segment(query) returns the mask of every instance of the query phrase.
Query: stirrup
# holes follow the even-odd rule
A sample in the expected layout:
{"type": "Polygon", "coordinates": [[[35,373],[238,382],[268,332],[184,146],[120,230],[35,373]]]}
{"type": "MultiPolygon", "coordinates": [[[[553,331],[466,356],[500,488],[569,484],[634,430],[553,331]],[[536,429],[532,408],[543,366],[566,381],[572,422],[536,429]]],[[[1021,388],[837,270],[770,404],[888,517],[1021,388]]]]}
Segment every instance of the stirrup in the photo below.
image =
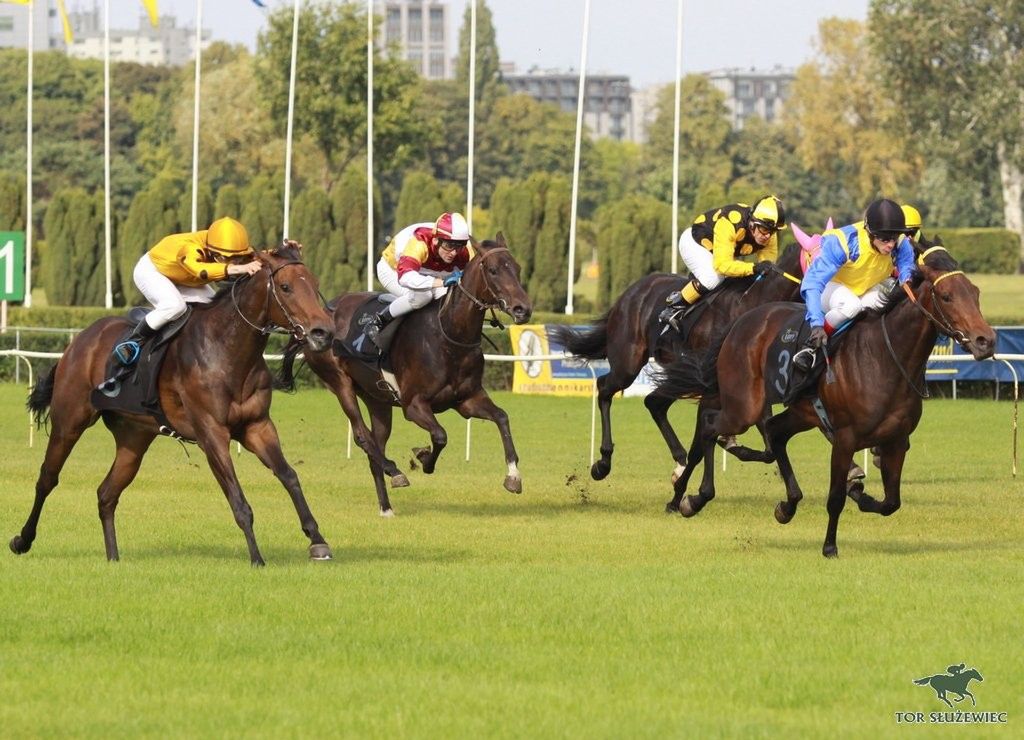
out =
{"type": "Polygon", "coordinates": [[[131,366],[138,360],[141,350],[139,342],[132,340],[126,340],[114,346],[113,353],[116,359],[124,366],[131,366]]]}
{"type": "Polygon", "coordinates": [[[811,347],[805,347],[793,355],[792,364],[796,367],[806,372],[810,370],[815,366],[817,359],[817,350],[811,347]],[[806,357],[810,357],[809,361],[805,360],[806,357]]]}

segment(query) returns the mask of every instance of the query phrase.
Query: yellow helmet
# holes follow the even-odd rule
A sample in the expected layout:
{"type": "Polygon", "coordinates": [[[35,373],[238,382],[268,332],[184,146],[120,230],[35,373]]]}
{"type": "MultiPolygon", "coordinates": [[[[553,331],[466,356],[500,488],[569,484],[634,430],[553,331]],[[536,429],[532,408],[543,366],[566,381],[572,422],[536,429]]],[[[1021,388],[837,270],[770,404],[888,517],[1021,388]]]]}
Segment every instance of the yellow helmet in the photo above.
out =
{"type": "Polygon", "coordinates": [[[214,221],[210,226],[206,238],[206,247],[222,255],[229,257],[247,254],[252,252],[247,232],[244,226],[238,221],[229,217],[224,217],[214,221]]]}
{"type": "Polygon", "coordinates": [[[783,203],[777,196],[768,195],[759,199],[751,209],[751,224],[758,225],[772,232],[786,228],[786,215],[783,203]]]}
{"type": "Polygon", "coordinates": [[[913,205],[905,204],[901,206],[905,218],[907,231],[912,233],[918,230],[922,227],[922,218],[920,212],[913,205]]]}

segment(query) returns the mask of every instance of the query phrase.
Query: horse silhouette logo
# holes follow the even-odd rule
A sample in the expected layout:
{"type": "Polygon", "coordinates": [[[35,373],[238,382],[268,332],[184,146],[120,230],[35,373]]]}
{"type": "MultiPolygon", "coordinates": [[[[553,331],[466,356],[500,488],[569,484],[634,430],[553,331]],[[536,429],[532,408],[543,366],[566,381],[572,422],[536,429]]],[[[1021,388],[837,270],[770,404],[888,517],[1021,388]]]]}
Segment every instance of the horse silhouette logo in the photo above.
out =
{"type": "Polygon", "coordinates": [[[936,693],[936,697],[952,708],[953,705],[946,696],[947,692],[955,695],[955,701],[960,702],[967,696],[971,699],[972,705],[976,706],[975,698],[967,688],[970,681],[975,680],[980,682],[984,680],[980,673],[974,668],[966,668],[965,663],[949,666],[946,674],[938,674],[914,680],[914,684],[923,686],[928,684],[936,693]]]}

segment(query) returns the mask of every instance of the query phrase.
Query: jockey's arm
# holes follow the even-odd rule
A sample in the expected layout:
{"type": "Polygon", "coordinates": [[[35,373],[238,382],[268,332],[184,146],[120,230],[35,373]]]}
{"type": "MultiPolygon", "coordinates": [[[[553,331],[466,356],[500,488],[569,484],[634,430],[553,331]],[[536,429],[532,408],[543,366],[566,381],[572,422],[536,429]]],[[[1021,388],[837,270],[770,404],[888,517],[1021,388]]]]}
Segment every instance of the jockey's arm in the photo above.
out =
{"type": "Polygon", "coordinates": [[[832,234],[826,234],[821,241],[821,249],[819,255],[815,258],[802,281],[800,291],[807,307],[806,316],[807,320],[812,327],[819,327],[824,326],[824,315],[821,298],[824,288],[846,262],[848,258],[838,238],[832,234]]]}
{"type": "Polygon", "coordinates": [[[226,278],[228,264],[206,261],[203,249],[198,245],[190,243],[181,247],[179,251],[177,261],[182,268],[196,278],[206,282],[219,281],[226,278]]]}
{"type": "Polygon", "coordinates": [[[914,270],[915,254],[909,239],[904,236],[897,245],[894,260],[898,279],[901,284],[907,282],[910,278],[914,270]]]}
{"type": "Polygon", "coordinates": [[[727,218],[723,217],[716,222],[714,229],[713,252],[713,269],[720,274],[729,277],[744,277],[753,275],[753,264],[741,261],[735,258],[736,242],[736,228],[727,218]]]}
{"type": "Polygon", "coordinates": [[[439,287],[440,283],[439,279],[433,276],[426,275],[420,272],[422,266],[420,262],[412,257],[404,256],[400,258],[398,265],[398,280],[399,284],[406,288],[413,290],[427,290],[435,287],[439,287]]]}

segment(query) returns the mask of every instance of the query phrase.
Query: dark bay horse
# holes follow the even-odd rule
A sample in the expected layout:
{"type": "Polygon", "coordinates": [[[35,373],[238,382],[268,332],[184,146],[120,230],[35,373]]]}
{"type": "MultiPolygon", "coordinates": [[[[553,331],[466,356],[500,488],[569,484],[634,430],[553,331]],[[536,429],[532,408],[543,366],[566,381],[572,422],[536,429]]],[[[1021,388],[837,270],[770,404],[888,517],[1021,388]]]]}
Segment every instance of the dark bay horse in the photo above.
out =
{"type": "MultiPolygon", "coordinates": [[[[284,458],[276,429],[269,416],[272,377],[262,356],[271,330],[280,325],[315,352],[329,348],[332,332],[330,318],[320,302],[316,278],[303,263],[295,243],[255,254],[264,267],[251,278],[234,281],[208,305],[195,305],[192,316],[168,347],[158,381],[160,403],[169,421],[180,435],[197,441],[229,503],[237,524],[244,533],[253,565],[264,565],[253,534],[253,514],[237,479],[228,446],[232,439],[239,441],[274,473],[292,498],[313,559],[326,560],[332,555],[306,502],[297,475],[284,458]]],[[[22,531],[9,542],[15,554],[28,553],[35,539],[44,501],[57,484],[60,471],[80,436],[102,416],[89,402],[91,392],[106,378],[105,369],[113,346],[123,335],[128,322],[122,318],[103,318],[77,335],[53,369],[34,388],[27,403],[40,423],[49,415],[50,435],[36,487],[34,505],[22,531]]],[[[145,453],[158,434],[158,425],[150,416],[107,411],[101,414],[117,445],[114,462],[97,490],[107,558],[114,562],[119,556],[113,517],[121,494],[136,476],[145,453]]]]}
{"type": "MultiPolygon", "coordinates": [[[[446,297],[406,316],[397,330],[390,345],[390,356],[399,397],[383,385],[380,372],[365,363],[327,353],[306,353],[306,362],[336,396],[351,423],[355,442],[367,454],[382,517],[393,515],[383,476],[388,475],[394,488],[408,485],[408,479],[384,453],[392,427],[392,408],[400,405],[406,418],[429,432],[431,446],[412,450],[427,474],[433,473],[438,457],[447,443],[447,435],[434,414],[454,408],[465,418],[488,419],[497,425],[504,448],[507,473],[503,486],[513,493],[521,493],[521,476],[506,412],[495,405],[482,386],[484,359],[481,344],[484,315],[488,309],[499,309],[510,315],[516,324],[526,323],[532,314],[532,304],[519,280],[520,268],[499,231],[495,241],[474,242],[478,255],[469,262],[458,285],[450,289],[446,297]],[[368,430],[356,399],[365,402],[372,424],[368,430]]],[[[348,336],[353,313],[373,294],[353,293],[340,296],[334,303],[334,330],[338,337],[348,336]]],[[[294,342],[287,346],[277,387],[294,388],[293,363],[303,346],[294,342]]]]}
{"type": "MultiPolygon", "coordinates": [[[[555,328],[550,332],[571,354],[588,359],[608,359],[610,371],[597,379],[598,401],[602,425],[601,456],[591,467],[592,479],[601,480],[611,472],[613,449],[610,410],[614,396],[632,384],[648,361],[651,351],[657,363],[666,364],[676,359],[682,350],[703,350],[714,335],[738,316],[756,306],[773,301],[799,299],[799,285],[776,271],[759,280],[749,278],[728,280],[693,327],[684,342],[674,330],[660,335],[663,325],[655,319],[666,306],[665,299],[672,291],[679,290],[689,278],[675,274],[657,273],[641,278],[624,291],[612,306],[591,328],[583,330],[565,326],[555,328]]],[[[676,463],[673,480],[681,473],[686,463],[686,452],[668,419],[668,410],[676,399],[655,391],[645,396],[644,403],[661,433],[676,463]]],[[[792,244],[777,261],[778,270],[798,278],[803,275],[800,259],[800,247],[792,244]]]]}
{"type": "MultiPolygon", "coordinates": [[[[914,247],[919,255],[914,288],[887,314],[866,317],[851,328],[831,359],[832,383],[826,374],[819,379],[816,390],[831,426],[831,472],[827,507],[829,519],[822,553],[829,558],[837,555],[836,532],[847,494],[847,473],[856,450],[879,447],[885,499],[880,502],[864,492],[861,482],[850,483],[849,492],[862,511],[890,515],[900,508],[900,478],[909,440],[921,417],[925,367],[939,332],[956,340],[979,361],[994,355],[996,334],[980,313],[978,288],[963,274],[938,240],[933,243],[923,241],[914,247]]],[[[806,310],[802,304],[774,303],[759,307],[739,317],[724,336],[709,349],[702,366],[690,355],[665,368],[659,383],[662,392],[684,397],[703,396],[697,415],[702,447],[691,449],[684,474],[676,481],[672,507],[691,517],[714,497],[714,446],[719,434],[741,434],[761,419],[766,402],[768,350],[784,326],[806,310]],[[698,495],[683,498],[688,480],[701,460],[705,469],[698,495]]],[[[745,460],[776,461],[787,489],[787,500],[779,503],[774,514],[781,524],[791,521],[802,495],[785,447],[793,435],[817,427],[828,435],[826,424],[813,407],[814,395],[802,397],[766,423],[766,450],[760,453],[740,446],[729,451],[745,460]]]]}

